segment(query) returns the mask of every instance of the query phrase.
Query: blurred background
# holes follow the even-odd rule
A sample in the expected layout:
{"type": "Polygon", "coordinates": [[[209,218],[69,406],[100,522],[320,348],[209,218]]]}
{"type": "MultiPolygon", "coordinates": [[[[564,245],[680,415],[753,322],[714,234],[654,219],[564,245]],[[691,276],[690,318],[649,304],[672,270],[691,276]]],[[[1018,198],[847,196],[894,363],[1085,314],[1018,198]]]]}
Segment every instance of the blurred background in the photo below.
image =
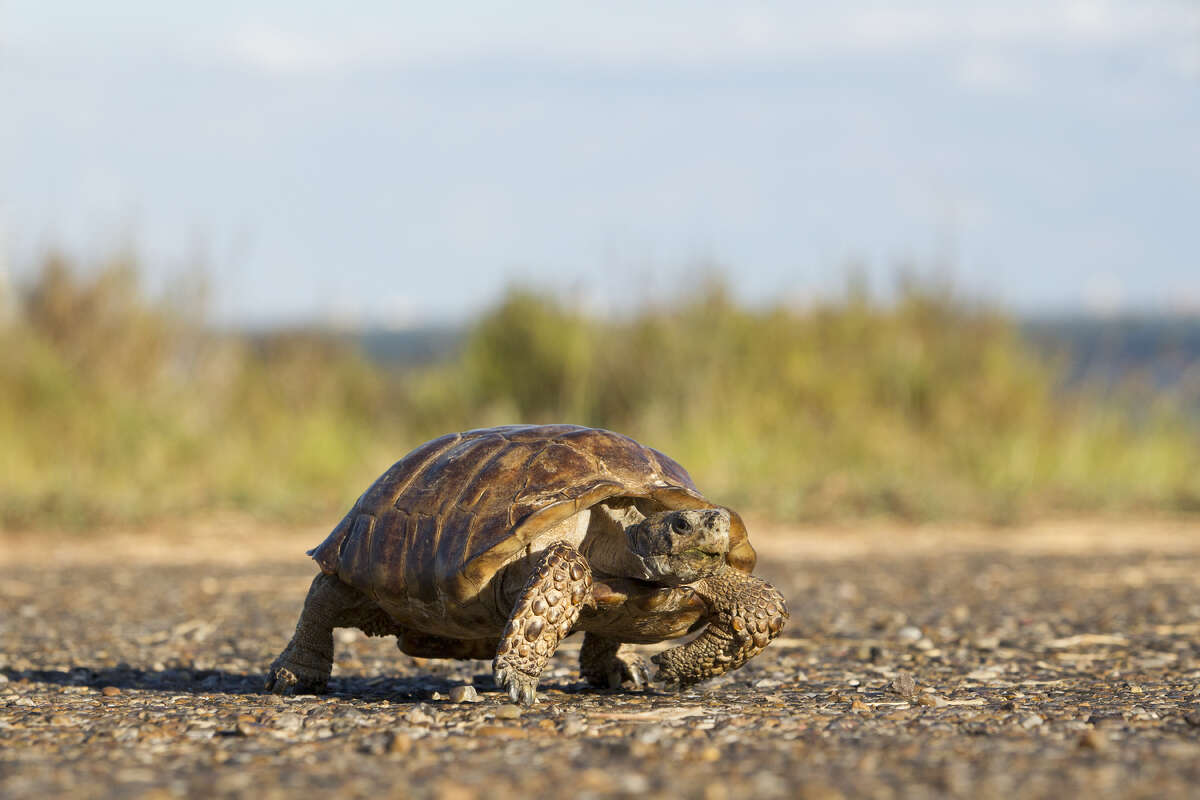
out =
{"type": "Polygon", "coordinates": [[[512,422],[567,421],[615,428],[676,457],[712,499],[783,521],[889,518],[1013,523],[1043,515],[1192,513],[1200,509],[1200,12],[1195,2],[1114,2],[685,3],[355,4],[352,11],[307,3],[6,2],[0,16],[0,526],[86,529],[235,510],[282,521],[335,518],[377,474],[415,444],[447,431],[512,422]]]}

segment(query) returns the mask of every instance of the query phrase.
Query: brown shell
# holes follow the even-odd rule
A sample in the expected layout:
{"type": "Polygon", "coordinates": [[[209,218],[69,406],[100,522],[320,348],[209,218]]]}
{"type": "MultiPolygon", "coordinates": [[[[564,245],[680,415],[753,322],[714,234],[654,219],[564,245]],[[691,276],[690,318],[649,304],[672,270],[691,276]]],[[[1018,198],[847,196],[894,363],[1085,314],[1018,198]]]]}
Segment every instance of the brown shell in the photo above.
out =
{"type": "MultiPolygon", "coordinates": [[[[497,570],[514,559],[538,533],[591,505],[614,496],[649,497],[669,509],[717,507],[699,493],[687,472],[672,459],[625,436],[605,430],[568,425],[526,426],[481,429],[439,437],[416,448],[378,478],[322,544],[309,553],[324,570],[377,597],[408,597],[432,602],[444,597],[459,603],[475,597],[497,570]]],[[[727,561],[740,571],[751,572],[756,559],[741,518],[731,510],[731,548],[727,561]]]]}

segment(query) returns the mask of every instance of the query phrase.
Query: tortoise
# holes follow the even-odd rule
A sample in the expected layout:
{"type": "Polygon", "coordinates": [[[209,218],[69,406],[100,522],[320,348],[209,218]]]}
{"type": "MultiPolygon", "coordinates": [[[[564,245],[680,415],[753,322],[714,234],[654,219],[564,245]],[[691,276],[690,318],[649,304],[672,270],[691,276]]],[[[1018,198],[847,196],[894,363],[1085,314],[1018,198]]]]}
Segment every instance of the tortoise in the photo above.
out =
{"type": "Polygon", "coordinates": [[[779,634],[788,616],[783,597],[770,584],[750,574],[757,558],[739,514],[704,498],[678,462],[615,432],[571,425],[513,425],[445,435],[417,447],[375,480],[321,545],[308,552],[321,568],[311,586],[292,640],[270,667],[266,689],[279,693],[321,693],[331,674],[334,627],[356,627],[369,635],[396,635],[399,650],[416,657],[493,659],[495,683],[516,702],[534,704],[539,677],[562,638],[575,631],[585,632],[579,657],[582,677],[595,686],[639,689],[651,682],[649,664],[622,644],[661,642],[704,628],[696,639],[653,656],[659,681],[683,688],[741,666],[779,634]]]}

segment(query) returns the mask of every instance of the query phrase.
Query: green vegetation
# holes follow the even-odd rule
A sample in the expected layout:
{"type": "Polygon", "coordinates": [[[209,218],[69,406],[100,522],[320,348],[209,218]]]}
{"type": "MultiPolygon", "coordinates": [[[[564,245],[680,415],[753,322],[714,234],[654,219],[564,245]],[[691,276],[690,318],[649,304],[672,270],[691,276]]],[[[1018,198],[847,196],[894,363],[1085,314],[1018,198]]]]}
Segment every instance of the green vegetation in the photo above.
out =
{"type": "Polygon", "coordinates": [[[511,422],[569,421],[617,429],[675,456],[713,499],[783,519],[821,519],[889,515],[915,519],[970,518],[1001,522],[1047,513],[1200,509],[1200,433],[1169,397],[1145,391],[1116,400],[1084,392],[1056,394],[1057,370],[1032,352],[1002,315],[962,303],[938,287],[909,287],[895,303],[873,304],[860,292],[812,309],[747,309],[733,302],[718,284],[615,320],[588,317],[551,296],[516,290],[477,322],[458,357],[430,366],[400,370],[373,366],[350,343],[329,335],[295,331],[254,338],[215,333],[181,300],[147,301],[132,263],[121,259],[84,277],[59,258],[50,258],[0,328],[0,515],[5,527],[80,526],[234,509],[290,520],[339,513],[385,467],[420,441],[448,431],[511,422]]]}

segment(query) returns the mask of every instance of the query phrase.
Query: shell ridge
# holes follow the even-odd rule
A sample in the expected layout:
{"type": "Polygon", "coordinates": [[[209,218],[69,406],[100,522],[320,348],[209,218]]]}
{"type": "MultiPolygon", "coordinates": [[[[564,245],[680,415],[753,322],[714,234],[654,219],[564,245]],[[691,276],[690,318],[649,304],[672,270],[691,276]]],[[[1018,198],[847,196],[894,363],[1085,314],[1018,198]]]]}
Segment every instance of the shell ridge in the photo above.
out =
{"type": "MultiPolygon", "coordinates": [[[[479,474],[489,467],[502,457],[507,449],[506,447],[500,447],[486,459],[481,461],[477,468],[471,472],[468,478],[464,481],[463,488],[458,497],[450,505],[456,506],[463,511],[471,511],[470,506],[466,506],[462,504],[466,489],[471,486],[472,482],[477,478],[479,474]]],[[[501,436],[504,441],[510,444],[513,442],[507,436],[501,436]]],[[[475,505],[479,500],[473,500],[471,506],[475,505]]]]}
{"type": "MultiPolygon", "coordinates": [[[[436,569],[440,578],[449,578],[458,573],[460,564],[449,565],[449,553],[444,551],[440,533],[446,528],[444,522],[450,510],[457,508],[465,513],[472,513],[472,508],[462,505],[461,501],[481,473],[502,457],[512,444],[512,440],[504,434],[500,434],[503,444],[486,458],[479,461],[463,482],[458,496],[444,505],[439,513],[443,523],[438,526],[439,539],[434,548],[436,569]]],[[[463,555],[471,552],[477,526],[468,525],[466,530],[456,532],[461,544],[457,549],[457,562],[461,562],[463,555]]]]}
{"type": "MultiPolygon", "coordinates": [[[[543,443],[541,447],[530,455],[521,467],[523,474],[523,481],[521,487],[514,495],[514,501],[524,496],[528,487],[531,476],[529,468],[530,464],[545,452],[551,445],[557,443],[553,438],[543,443]]],[[[516,508],[516,502],[510,504],[507,515],[507,522],[510,529],[517,524],[513,516],[516,508]]]]}
{"type": "Polygon", "coordinates": [[[573,441],[565,441],[559,443],[566,447],[582,457],[593,462],[601,474],[612,475],[612,471],[602,457],[596,453],[586,452],[575,446],[573,441]]]}
{"type": "Polygon", "coordinates": [[[403,495],[411,486],[418,476],[422,475],[424,471],[432,461],[463,440],[465,435],[460,433],[454,435],[453,439],[448,440],[444,446],[430,452],[420,464],[409,470],[407,475],[393,491],[391,505],[395,506],[403,495]]]}

